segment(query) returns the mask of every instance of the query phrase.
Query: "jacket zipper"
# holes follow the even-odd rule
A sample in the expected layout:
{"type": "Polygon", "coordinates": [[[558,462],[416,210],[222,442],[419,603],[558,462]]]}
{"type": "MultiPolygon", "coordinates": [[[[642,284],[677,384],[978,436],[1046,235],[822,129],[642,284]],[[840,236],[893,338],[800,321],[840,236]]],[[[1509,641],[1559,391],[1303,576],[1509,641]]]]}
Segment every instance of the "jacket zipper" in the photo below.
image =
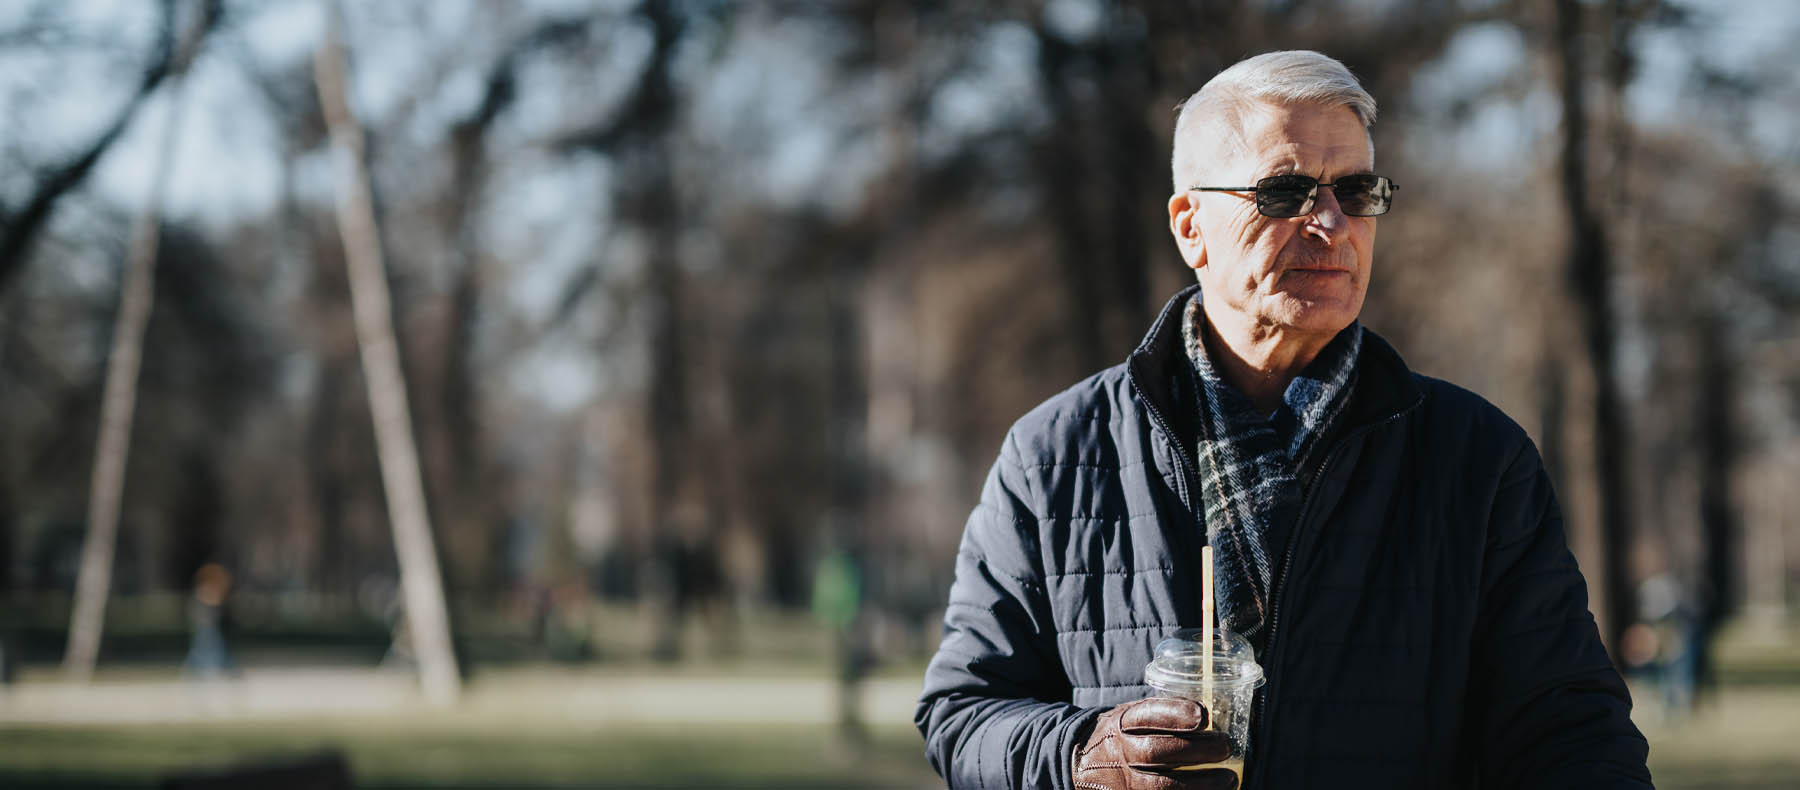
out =
{"type": "MultiPolygon", "coordinates": [[[[1177,479],[1178,487],[1177,494],[1183,504],[1192,514],[1203,544],[1206,539],[1206,533],[1203,513],[1197,508],[1193,499],[1192,490],[1198,486],[1197,461],[1190,461],[1186,449],[1181,444],[1181,437],[1177,435],[1151,401],[1145,397],[1144,402],[1145,408],[1154,426],[1169,439],[1173,454],[1181,472],[1177,479]]],[[[1189,370],[1189,386],[1198,387],[1198,383],[1192,379],[1193,374],[1189,370]]]]}
{"type": "MultiPolygon", "coordinates": [[[[1420,402],[1416,402],[1378,422],[1363,426],[1334,443],[1325,459],[1310,477],[1294,534],[1290,537],[1271,591],[1271,607],[1266,651],[1269,659],[1267,666],[1269,682],[1253,703],[1252,719],[1255,723],[1257,736],[1252,742],[1252,749],[1258,744],[1267,743],[1269,725],[1265,715],[1265,710],[1279,677],[1277,672],[1276,635],[1288,573],[1316,497],[1317,483],[1331,466],[1343,448],[1364,435],[1398,420],[1416,408],[1420,402]]],[[[1251,764],[1247,752],[1245,766],[1251,764]]]]}

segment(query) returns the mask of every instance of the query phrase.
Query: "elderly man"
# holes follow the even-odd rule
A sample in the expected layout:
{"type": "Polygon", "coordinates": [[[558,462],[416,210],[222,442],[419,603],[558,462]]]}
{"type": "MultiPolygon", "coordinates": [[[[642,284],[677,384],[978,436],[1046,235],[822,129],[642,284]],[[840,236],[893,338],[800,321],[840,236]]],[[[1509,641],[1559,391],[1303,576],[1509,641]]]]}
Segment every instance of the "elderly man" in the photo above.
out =
{"type": "Polygon", "coordinates": [[[962,539],[940,647],[929,667],[916,717],[933,764],[954,788],[1233,788],[1239,778],[1217,765],[1228,750],[1196,702],[1151,696],[1143,671],[1157,642],[1177,629],[1202,625],[1201,547],[1216,547],[1218,624],[1248,638],[1269,680],[1257,693],[1243,785],[1253,788],[1649,787],[1645,741],[1629,720],[1630,698],[1601,644],[1540,458],[1522,428],[1475,394],[1409,371],[1395,349],[1356,322],[1372,272],[1377,216],[1387,213],[1397,186],[1375,172],[1370,136],[1376,104],[1341,63],[1315,52],[1274,52],[1246,60],[1218,75],[1185,103],[1176,125],[1168,227],[1200,283],[1175,296],[1130,358],[1056,396],[1020,420],[1007,437],[962,539]]]}

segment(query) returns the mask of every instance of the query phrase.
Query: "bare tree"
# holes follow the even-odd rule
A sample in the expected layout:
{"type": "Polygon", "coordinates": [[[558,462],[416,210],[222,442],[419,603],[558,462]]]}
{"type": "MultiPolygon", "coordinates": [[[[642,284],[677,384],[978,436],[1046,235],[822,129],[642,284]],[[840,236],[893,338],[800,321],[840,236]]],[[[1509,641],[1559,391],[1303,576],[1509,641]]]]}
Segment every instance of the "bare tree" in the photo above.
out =
{"type": "Polygon", "coordinates": [[[1612,277],[1611,251],[1607,230],[1591,196],[1586,81],[1581,42],[1584,29],[1581,4],[1574,0],[1558,0],[1556,7],[1556,37],[1562,81],[1562,185],[1570,223],[1570,233],[1567,270],[1578,310],[1587,357],[1594,379],[1592,402],[1595,471],[1598,484],[1602,562],[1600,572],[1607,643],[1616,649],[1635,612],[1630,567],[1630,500],[1628,485],[1631,460],[1627,444],[1625,404],[1616,379],[1616,317],[1609,293],[1612,277]]]}
{"type": "Polygon", "coordinates": [[[419,663],[426,698],[434,705],[448,706],[460,695],[460,680],[452,647],[445,597],[428,514],[401,364],[365,152],[363,132],[348,103],[345,55],[341,43],[341,12],[335,3],[330,3],[330,27],[315,56],[316,81],[340,165],[338,220],[343,238],[355,321],[377,441],[377,449],[401,573],[407,625],[419,663]]]}
{"type": "MultiPolygon", "coordinates": [[[[90,679],[97,659],[113,564],[145,332],[153,305],[156,263],[164,193],[174,158],[174,144],[181,119],[186,73],[203,37],[219,14],[219,3],[210,0],[201,5],[184,34],[170,67],[175,79],[148,199],[135,221],[120,290],[120,302],[107,369],[88,509],[88,529],[84,542],[64,663],[65,672],[79,681],[90,679]]],[[[116,135],[131,116],[128,112],[111,134],[116,135]]],[[[165,18],[173,25],[173,4],[165,18]]],[[[92,150],[96,158],[104,144],[92,150]]]]}
{"type": "MultiPolygon", "coordinates": [[[[137,89],[103,131],[87,146],[64,162],[49,169],[34,191],[18,210],[0,213],[0,293],[4,292],[12,280],[24,267],[30,248],[61,199],[85,181],[88,174],[130,125],[145,102],[169,77],[185,68],[178,55],[179,42],[175,41],[176,25],[174,18],[175,0],[162,0],[164,24],[158,51],[139,79],[137,89]]],[[[208,1],[209,9],[217,4],[208,1]]]]}
{"type": "Polygon", "coordinates": [[[687,26],[683,10],[669,0],[646,0],[634,11],[651,33],[652,49],[639,76],[614,116],[598,126],[578,131],[561,142],[562,149],[615,154],[627,167],[632,185],[620,211],[623,218],[644,229],[650,240],[642,302],[648,315],[649,382],[646,395],[649,485],[647,526],[656,563],[667,581],[655,653],[664,660],[678,657],[681,620],[694,600],[696,571],[716,559],[710,555],[712,523],[684,532],[674,506],[686,492],[712,484],[689,472],[680,461],[693,442],[689,373],[692,352],[687,327],[694,318],[683,313],[692,295],[678,250],[683,206],[673,164],[678,152],[672,139],[682,108],[674,69],[675,53],[687,26]]]}

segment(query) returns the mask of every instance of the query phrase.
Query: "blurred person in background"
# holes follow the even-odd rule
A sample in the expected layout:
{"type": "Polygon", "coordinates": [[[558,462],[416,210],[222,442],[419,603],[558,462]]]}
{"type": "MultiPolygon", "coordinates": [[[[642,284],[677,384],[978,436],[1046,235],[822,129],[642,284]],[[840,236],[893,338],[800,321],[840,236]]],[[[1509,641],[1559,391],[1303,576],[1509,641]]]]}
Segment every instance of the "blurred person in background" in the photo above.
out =
{"type": "Polygon", "coordinates": [[[1687,588],[1674,573],[1665,570],[1644,581],[1638,589],[1639,621],[1636,625],[1643,645],[1635,662],[1626,663],[1639,665],[1661,694],[1661,716],[1667,720],[1679,720],[1693,709],[1701,654],[1704,648],[1699,610],[1687,588]]]}
{"type": "Polygon", "coordinates": [[[1600,639],[1547,475],[1527,433],[1494,406],[1460,387],[1411,372],[1394,348],[1357,321],[1371,275],[1377,216],[1388,212],[1397,186],[1376,173],[1370,134],[1377,106],[1343,64],[1315,52],[1270,52],[1224,70],[1183,104],[1175,129],[1169,229],[1199,283],[1175,295],[1129,359],[1054,397],[1014,424],[963,533],[940,647],[929,666],[915,718],[934,768],[955,788],[1232,788],[1239,778],[1216,765],[1228,749],[1197,702],[1147,697],[1142,672],[1160,638],[1202,621],[1201,546],[1216,547],[1218,623],[1249,638],[1270,680],[1258,693],[1243,784],[1253,788],[1650,787],[1645,740],[1629,719],[1630,698],[1600,639]]]}
{"type": "Polygon", "coordinates": [[[200,678],[215,678],[235,671],[235,664],[230,654],[228,643],[230,621],[227,606],[232,580],[230,572],[218,563],[206,563],[195,573],[193,594],[188,603],[187,611],[191,635],[190,649],[183,665],[183,673],[200,678]]]}

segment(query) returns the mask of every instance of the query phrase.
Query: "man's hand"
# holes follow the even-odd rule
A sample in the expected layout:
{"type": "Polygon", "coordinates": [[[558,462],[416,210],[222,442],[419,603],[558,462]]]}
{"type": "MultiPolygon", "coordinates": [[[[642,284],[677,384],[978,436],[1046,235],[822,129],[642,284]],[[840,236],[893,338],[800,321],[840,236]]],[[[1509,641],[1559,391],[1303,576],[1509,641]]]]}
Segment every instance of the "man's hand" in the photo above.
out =
{"type": "Polygon", "coordinates": [[[1181,770],[1177,768],[1222,761],[1230,755],[1231,743],[1226,733],[1205,730],[1208,710],[1197,702],[1178,698],[1154,697],[1118,705],[1100,716],[1087,742],[1076,749],[1073,759],[1074,787],[1101,790],[1235,790],[1238,777],[1223,767],[1181,770]]]}

